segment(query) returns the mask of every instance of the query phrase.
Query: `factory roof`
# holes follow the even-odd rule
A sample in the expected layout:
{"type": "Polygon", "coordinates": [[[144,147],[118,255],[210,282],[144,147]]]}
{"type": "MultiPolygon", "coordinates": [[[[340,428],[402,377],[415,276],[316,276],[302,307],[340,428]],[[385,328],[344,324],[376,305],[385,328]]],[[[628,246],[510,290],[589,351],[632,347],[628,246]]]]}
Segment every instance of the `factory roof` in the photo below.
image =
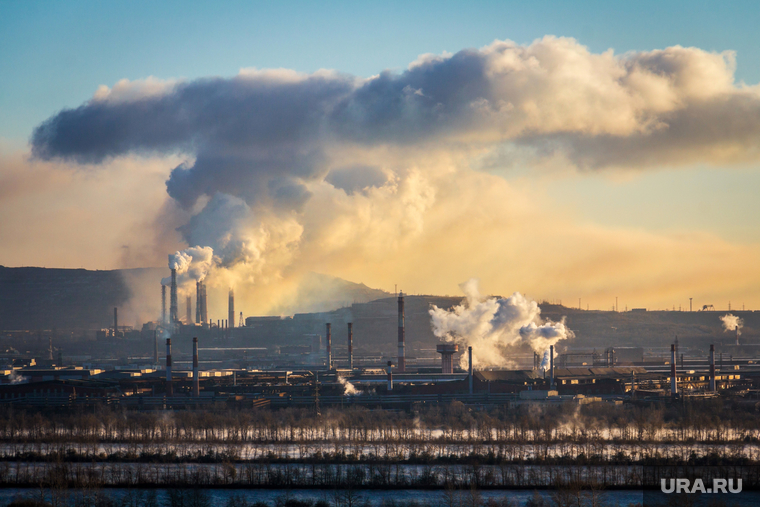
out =
{"type": "Polygon", "coordinates": [[[500,370],[496,371],[477,371],[474,373],[475,377],[480,381],[525,382],[526,380],[543,379],[543,373],[537,370],[500,370]]]}

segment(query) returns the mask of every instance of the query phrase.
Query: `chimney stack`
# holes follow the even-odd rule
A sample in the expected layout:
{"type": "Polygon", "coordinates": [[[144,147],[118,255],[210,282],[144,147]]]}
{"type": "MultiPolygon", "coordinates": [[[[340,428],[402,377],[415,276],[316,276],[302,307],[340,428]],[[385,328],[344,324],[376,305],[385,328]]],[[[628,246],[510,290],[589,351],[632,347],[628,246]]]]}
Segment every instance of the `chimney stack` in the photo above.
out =
{"type": "Polygon", "coordinates": [[[195,323],[200,325],[202,321],[201,314],[201,296],[200,281],[196,281],[196,300],[195,323]]]}
{"type": "Polygon", "coordinates": [[[177,288],[176,269],[171,269],[171,281],[170,304],[170,322],[173,326],[175,324],[179,321],[178,312],[178,301],[177,288]]]}
{"type": "Polygon", "coordinates": [[[555,387],[554,370],[554,347],[552,344],[550,347],[550,390],[554,389],[555,387]]]}
{"type": "MultiPolygon", "coordinates": [[[[207,292],[205,283],[201,282],[201,309],[202,323],[206,323],[210,322],[208,317],[207,300],[207,292]]],[[[210,323],[209,326],[210,328],[210,323]]]]}
{"type": "Polygon", "coordinates": [[[158,366],[158,360],[159,362],[158,355],[158,347],[157,343],[158,337],[158,331],[154,329],[154,366],[155,364],[157,368],[158,366]]]}
{"type": "Polygon", "coordinates": [[[714,344],[710,344],[710,357],[709,380],[709,391],[716,391],[715,361],[715,357],[714,344]]]}
{"type": "Polygon", "coordinates": [[[166,286],[162,284],[161,289],[162,304],[161,317],[161,322],[162,326],[166,326],[166,286]]]}
{"type": "Polygon", "coordinates": [[[671,343],[671,393],[672,397],[677,395],[676,358],[676,345],[671,343]]]}
{"type": "Polygon", "coordinates": [[[328,370],[332,369],[331,341],[331,323],[326,323],[326,344],[327,366],[328,370]]]}
{"type": "Polygon", "coordinates": [[[403,292],[399,292],[398,299],[398,372],[405,372],[405,326],[404,301],[403,292]]]}
{"type": "Polygon", "coordinates": [[[392,362],[393,361],[388,361],[387,364],[387,387],[388,391],[392,391],[393,389],[392,362]]]}
{"type": "Polygon", "coordinates": [[[118,334],[118,318],[117,307],[114,307],[114,335],[113,333],[114,338],[117,338],[118,334]]]}
{"type": "Polygon", "coordinates": [[[53,359],[53,349],[52,338],[53,337],[49,336],[49,356],[48,358],[52,363],[53,359]]]}
{"type": "Polygon", "coordinates": [[[470,346],[468,347],[469,367],[469,371],[468,369],[469,377],[469,394],[473,394],[473,368],[472,351],[472,347],[470,346]]]}
{"type": "Polygon", "coordinates": [[[171,343],[171,339],[167,337],[166,342],[166,392],[167,396],[173,396],[172,373],[171,343]]]}
{"type": "Polygon", "coordinates": [[[348,355],[349,369],[353,370],[353,344],[352,323],[349,322],[347,325],[348,331],[348,355]]]}
{"type": "MultiPolygon", "coordinates": [[[[228,309],[228,329],[231,329],[235,327],[235,313],[234,296],[234,292],[232,288],[229,290],[228,309]]],[[[231,337],[231,331],[229,334],[231,337]]]]}
{"type": "Polygon", "coordinates": [[[193,341],[193,396],[199,397],[199,372],[198,349],[198,338],[194,336],[193,341]]]}

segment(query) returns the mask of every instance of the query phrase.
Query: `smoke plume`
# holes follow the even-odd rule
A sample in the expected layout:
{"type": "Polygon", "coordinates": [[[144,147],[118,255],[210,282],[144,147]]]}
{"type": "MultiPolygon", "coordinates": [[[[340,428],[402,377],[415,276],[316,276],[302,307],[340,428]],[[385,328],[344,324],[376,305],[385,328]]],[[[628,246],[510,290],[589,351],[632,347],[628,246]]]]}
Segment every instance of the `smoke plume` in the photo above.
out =
{"type": "Polygon", "coordinates": [[[349,381],[346,378],[338,376],[338,382],[343,386],[344,390],[343,394],[347,396],[352,396],[357,395],[362,393],[362,391],[357,390],[355,386],[349,381]]]}
{"type": "MultiPolygon", "coordinates": [[[[180,289],[187,291],[192,291],[195,286],[194,282],[203,281],[213,268],[219,261],[215,258],[213,249],[210,247],[201,247],[197,246],[182,250],[168,256],[169,260],[168,265],[170,269],[175,269],[177,274],[177,284],[180,289]]],[[[171,284],[171,277],[162,278],[161,284],[167,286],[171,284]]]]}
{"type": "Polygon", "coordinates": [[[721,322],[722,321],[724,332],[736,331],[737,336],[741,335],[741,329],[744,323],[742,319],[732,314],[727,314],[720,317],[721,322]]]}
{"type": "MultiPolygon", "coordinates": [[[[512,364],[509,358],[510,350],[517,346],[528,345],[535,353],[545,353],[550,345],[555,345],[558,341],[574,337],[573,332],[566,327],[564,319],[559,322],[543,321],[540,317],[541,310],[536,302],[525,297],[517,292],[508,298],[482,297],[479,292],[477,279],[471,279],[460,286],[466,297],[465,302],[448,311],[434,306],[429,310],[434,334],[441,339],[459,344],[465,348],[471,346],[473,350],[473,362],[475,367],[505,367],[512,364]]],[[[466,366],[467,358],[463,355],[460,361],[462,368],[466,366]]]]}

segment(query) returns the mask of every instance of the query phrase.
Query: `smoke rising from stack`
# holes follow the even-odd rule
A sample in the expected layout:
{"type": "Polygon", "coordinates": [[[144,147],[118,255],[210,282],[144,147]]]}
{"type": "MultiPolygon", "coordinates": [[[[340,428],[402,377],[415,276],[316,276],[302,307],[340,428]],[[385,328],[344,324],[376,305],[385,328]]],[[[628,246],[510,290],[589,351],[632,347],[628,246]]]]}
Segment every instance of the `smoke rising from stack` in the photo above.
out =
{"type": "MultiPolygon", "coordinates": [[[[509,298],[482,297],[478,288],[478,280],[472,279],[459,286],[466,295],[466,301],[450,310],[440,309],[434,305],[429,311],[434,334],[445,341],[457,343],[461,346],[473,348],[473,361],[475,367],[509,367],[514,365],[509,358],[510,351],[514,346],[527,345],[534,351],[542,354],[551,346],[562,340],[574,337],[574,333],[565,326],[564,318],[559,322],[543,321],[540,316],[541,311],[537,303],[516,292],[509,298]]],[[[459,363],[462,368],[467,367],[467,358],[462,356],[459,363]]]]}
{"type": "Polygon", "coordinates": [[[724,332],[736,331],[738,337],[741,335],[741,330],[744,323],[742,319],[732,314],[727,314],[719,317],[722,323],[724,332]]]}

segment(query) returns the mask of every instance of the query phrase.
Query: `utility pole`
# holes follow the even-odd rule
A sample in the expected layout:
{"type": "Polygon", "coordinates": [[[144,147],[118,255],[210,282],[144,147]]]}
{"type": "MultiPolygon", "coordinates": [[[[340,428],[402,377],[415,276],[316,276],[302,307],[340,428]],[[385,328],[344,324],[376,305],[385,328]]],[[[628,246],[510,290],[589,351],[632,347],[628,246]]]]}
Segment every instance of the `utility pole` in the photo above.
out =
{"type": "Polygon", "coordinates": [[[688,311],[692,312],[692,299],[691,297],[689,298],[690,304],[690,310],[688,311]]]}

